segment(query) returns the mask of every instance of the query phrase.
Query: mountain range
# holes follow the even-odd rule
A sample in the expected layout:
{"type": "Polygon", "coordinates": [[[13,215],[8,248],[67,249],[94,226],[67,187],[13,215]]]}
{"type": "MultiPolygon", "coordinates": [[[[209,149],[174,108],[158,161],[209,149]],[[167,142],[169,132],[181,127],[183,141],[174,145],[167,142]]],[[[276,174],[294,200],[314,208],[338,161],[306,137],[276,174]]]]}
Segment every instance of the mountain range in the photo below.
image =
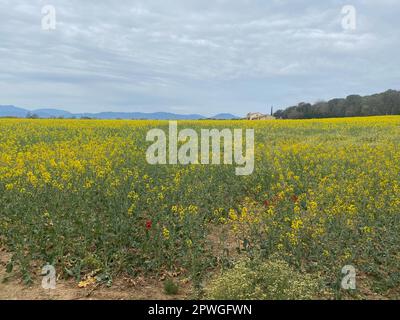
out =
{"type": "Polygon", "coordinates": [[[30,117],[49,118],[83,118],[106,119],[143,119],[166,120],[190,120],[213,119],[240,119],[236,116],[228,113],[222,113],[211,117],[207,117],[197,114],[179,114],[163,112],[148,113],[138,112],[112,112],[90,113],[71,113],[67,111],[56,109],[42,109],[30,110],[10,105],[0,105],[0,117],[11,117],[24,118],[30,116],[30,117]]]}

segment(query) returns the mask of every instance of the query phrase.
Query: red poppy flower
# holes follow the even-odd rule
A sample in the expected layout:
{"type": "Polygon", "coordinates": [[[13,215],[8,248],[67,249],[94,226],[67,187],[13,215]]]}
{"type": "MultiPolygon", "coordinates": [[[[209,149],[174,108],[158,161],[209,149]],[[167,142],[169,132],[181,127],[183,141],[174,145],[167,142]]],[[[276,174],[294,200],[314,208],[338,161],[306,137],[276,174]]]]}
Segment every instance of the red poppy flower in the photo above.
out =
{"type": "Polygon", "coordinates": [[[270,206],[270,202],[267,200],[265,200],[264,203],[265,206],[268,207],[270,206]]]}
{"type": "Polygon", "coordinates": [[[146,230],[150,230],[152,226],[152,222],[153,221],[149,220],[147,221],[146,222],[146,230]]]}
{"type": "Polygon", "coordinates": [[[298,196],[294,195],[291,196],[292,201],[296,203],[298,200],[298,196]]]}

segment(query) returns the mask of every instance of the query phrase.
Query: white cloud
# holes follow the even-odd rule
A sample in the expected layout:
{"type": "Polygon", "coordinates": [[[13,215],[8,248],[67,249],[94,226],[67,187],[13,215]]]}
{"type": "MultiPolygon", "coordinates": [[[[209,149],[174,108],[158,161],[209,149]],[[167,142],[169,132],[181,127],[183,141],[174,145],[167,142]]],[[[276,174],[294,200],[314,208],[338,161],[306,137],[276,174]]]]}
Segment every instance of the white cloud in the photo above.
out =
{"type": "Polygon", "coordinates": [[[358,14],[358,28],[351,33],[341,29],[340,16],[342,1],[305,1],[221,0],[119,1],[86,2],[75,0],[53,0],[52,5],[56,6],[58,23],[55,31],[47,32],[40,30],[41,8],[47,1],[0,0],[0,104],[12,104],[30,107],[57,107],[73,111],[126,110],[137,111],[184,110],[188,113],[200,113],[231,112],[240,114],[272,104],[282,106],[309,99],[329,98],[354,93],[369,93],[388,88],[398,88],[399,71],[396,67],[399,50],[399,40],[395,33],[399,26],[398,17],[400,5],[397,1],[381,1],[353,0],[358,14]]]}

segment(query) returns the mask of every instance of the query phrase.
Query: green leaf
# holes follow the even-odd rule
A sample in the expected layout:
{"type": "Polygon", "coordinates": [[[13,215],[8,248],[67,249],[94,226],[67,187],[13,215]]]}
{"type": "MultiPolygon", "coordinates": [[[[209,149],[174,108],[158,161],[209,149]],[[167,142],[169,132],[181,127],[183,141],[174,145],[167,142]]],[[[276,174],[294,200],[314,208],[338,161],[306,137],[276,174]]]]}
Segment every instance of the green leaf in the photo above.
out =
{"type": "Polygon", "coordinates": [[[11,261],[7,263],[6,267],[6,271],[7,273],[11,273],[13,269],[14,265],[12,261],[11,261]]]}

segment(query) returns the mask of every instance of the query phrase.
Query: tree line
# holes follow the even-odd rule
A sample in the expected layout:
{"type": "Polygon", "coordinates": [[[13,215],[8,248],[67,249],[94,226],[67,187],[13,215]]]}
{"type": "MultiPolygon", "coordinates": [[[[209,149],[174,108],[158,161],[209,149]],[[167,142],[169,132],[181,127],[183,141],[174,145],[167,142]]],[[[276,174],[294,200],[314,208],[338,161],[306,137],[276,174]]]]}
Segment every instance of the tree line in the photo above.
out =
{"type": "Polygon", "coordinates": [[[400,91],[393,90],[389,90],[383,93],[367,96],[351,95],[344,99],[333,99],[329,101],[320,101],[313,104],[301,102],[296,106],[292,106],[284,110],[279,110],[273,114],[277,119],[301,119],[322,118],[345,117],[367,116],[382,115],[400,115],[400,91]]]}

